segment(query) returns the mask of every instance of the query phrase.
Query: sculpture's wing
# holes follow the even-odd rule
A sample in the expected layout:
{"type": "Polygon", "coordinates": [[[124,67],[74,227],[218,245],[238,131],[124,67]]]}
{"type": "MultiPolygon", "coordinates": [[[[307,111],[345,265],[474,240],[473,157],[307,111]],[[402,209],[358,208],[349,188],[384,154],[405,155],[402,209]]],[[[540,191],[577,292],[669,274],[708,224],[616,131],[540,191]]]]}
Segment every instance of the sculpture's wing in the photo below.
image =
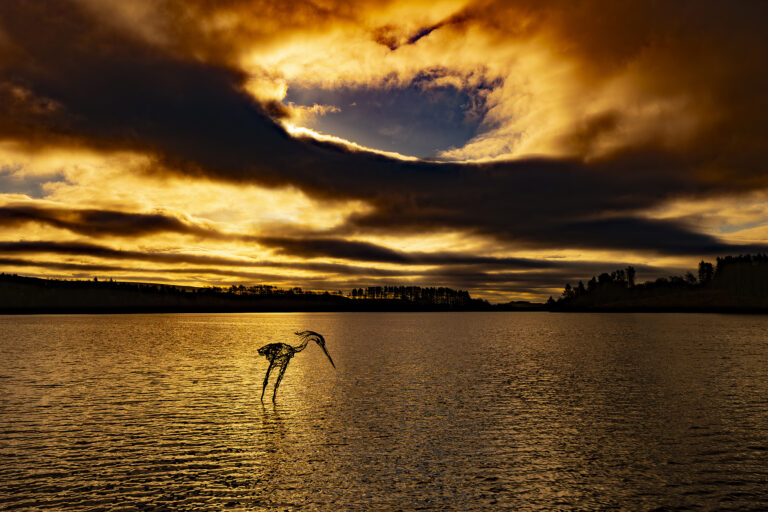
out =
{"type": "Polygon", "coordinates": [[[270,361],[276,354],[280,349],[280,344],[273,343],[263,346],[258,349],[258,354],[262,356],[266,356],[270,361]]]}

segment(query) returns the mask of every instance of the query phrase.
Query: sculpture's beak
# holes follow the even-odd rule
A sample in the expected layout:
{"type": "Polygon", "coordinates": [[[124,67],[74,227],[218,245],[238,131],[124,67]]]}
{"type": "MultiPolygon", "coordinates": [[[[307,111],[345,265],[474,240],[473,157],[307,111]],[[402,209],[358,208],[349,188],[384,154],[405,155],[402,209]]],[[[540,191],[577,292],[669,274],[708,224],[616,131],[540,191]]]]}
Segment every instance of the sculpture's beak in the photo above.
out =
{"type": "Polygon", "coordinates": [[[323,350],[334,368],[335,370],[335,365],[333,361],[324,344],[322,344],[320,345],[323,350]]]}

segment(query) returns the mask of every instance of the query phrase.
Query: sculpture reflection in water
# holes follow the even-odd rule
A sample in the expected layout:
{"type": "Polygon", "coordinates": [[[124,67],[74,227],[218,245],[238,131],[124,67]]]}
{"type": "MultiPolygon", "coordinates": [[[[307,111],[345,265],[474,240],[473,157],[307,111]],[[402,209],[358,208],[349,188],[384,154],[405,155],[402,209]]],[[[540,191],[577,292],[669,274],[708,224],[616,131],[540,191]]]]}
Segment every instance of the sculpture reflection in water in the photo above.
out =
{"type": "Polygon", "coordinates": [[[334,368],[335,365],[325,346],[325,340],[323,336],[315,331],[309,331],[297,332],[295,334],[302,338],[302,343],[296,347],[283,343],[272,343],[264,346],[258,349],[258,354],[266,357],[270,364],[268,368],[264,379],[261,397],[261,401],[263,401],[264,393],[267,386],[270,374],[275,367],[279,367],[279,373],[274,388],[272,401],[275,402],[277,391],[291,358],[298,352],[304,350],[310,341],[315,341],[324,351],[334,368]]]}

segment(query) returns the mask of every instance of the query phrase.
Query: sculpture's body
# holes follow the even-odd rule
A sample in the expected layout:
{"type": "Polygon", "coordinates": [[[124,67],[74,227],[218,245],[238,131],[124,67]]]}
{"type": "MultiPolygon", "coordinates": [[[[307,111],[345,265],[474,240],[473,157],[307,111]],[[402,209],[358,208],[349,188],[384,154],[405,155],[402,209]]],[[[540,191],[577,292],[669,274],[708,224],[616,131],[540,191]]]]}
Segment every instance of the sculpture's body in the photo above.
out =
{"type": "Polygon", "coordinates": [[[277,380],[275,384],[272,401],[275,401],[278,388],[291,359],[295,354],[305,349],[310,340],[315,341],[323,350],[335,368],[333,361],[325,346],[325,341],[322,335],[313,331],[295,332],[295,334],[303,339],[302,343],[296,347],[283,343],[272,343],[264,346],[258,349],[259,355],[265,356],[270,363],[264,379],[261,397],[262,401],[271,371],[276,367],[279,367],[279,372],[277,380]]]}

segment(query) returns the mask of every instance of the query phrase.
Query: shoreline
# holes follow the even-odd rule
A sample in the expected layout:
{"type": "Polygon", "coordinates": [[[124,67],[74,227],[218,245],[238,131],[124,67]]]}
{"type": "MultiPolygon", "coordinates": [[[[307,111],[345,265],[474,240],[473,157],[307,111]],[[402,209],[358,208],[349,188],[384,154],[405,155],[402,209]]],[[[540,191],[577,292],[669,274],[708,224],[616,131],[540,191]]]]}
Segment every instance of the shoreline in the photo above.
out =
{"type": "Polygon", "coordinates": [[[540,308],[501,308],[492,306],[486,309],[451,309],[429,308],[360,308],[356,309],[306,308],[302,309],[294,308],[267,308],[261,309],[249,308],[239,309],[205,308],[194,309],[184,308],[76,308],[0,309],[0,316],[68,315],[133,315],[156,314],[231,314],[254,313],[474,313],[478,312],[489,313],[512,313],[535,312],[559,314],[707,314],[734,315],[768,315],[768,310],[759,308],[747,308],[741,309],[733,308],[711,309],[681,308],[666,309],[661,308],[625,309],[610,308],[583,310],[564,310],[540,308]]]}

